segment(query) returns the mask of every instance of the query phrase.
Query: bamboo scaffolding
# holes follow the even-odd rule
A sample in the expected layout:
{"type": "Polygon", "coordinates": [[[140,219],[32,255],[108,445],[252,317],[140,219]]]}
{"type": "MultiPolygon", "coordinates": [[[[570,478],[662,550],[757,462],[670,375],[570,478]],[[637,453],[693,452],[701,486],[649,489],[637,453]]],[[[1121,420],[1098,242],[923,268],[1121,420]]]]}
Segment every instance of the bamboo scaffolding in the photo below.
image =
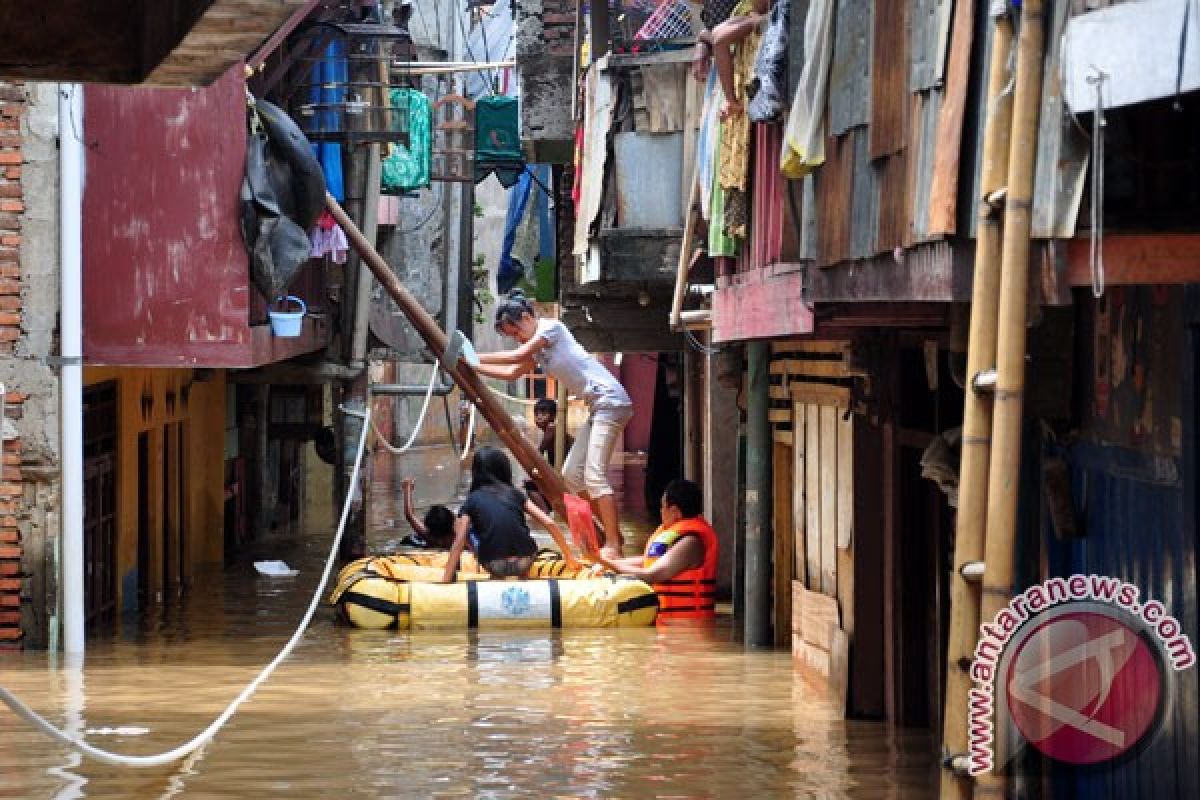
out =
{"type": "MultiPolygon", "coordinates": [[[[566,518],[563,498],[565,487],[560,474],[546,462],[534,446],[516,428],[511,417],[471,367],[460,361],[454,364],[443,364],[443,369],[463,391],[469,401],[476,405],[481,414],[526,471],[562,518],[566,518]]],[[[440,358],[446,351],[448,338],[435,321],[402,285],[394,273],[333,197],[327,194],[326,204],[335,220],[343,229],[351,245],[382,286],[393,299],[434,354],[440,358]]]]}
{"type": "MultiPolygon", "coordinates": [[[[943,769],[940,796],[945,800],[965,800],[971,795],[971,780],[953,769],[952,757],[968,752],[969,667],[976,641],[979,622],[979,588],[963,577],[962,566],[983,560],[991,434],[992,396],[975,391],[968,385],[965,396],[954,570],[950,578],[950,614],[943,727],[943,769]]],[[[1010,76],[1009,61],[1013,38],[1012,18],[1006,13],[993,17],[994,27],[987,83],[987,102],[978,203],[978,221],[967,364],[967,379],[995,366],[1000,272],[1002,216],[988,198],[1002,188],[1008,172],[1010,131],[1012,116],[1011,95],[1005,92],[1010,76]]]]}
{"type": "MultiPolygon", "coordinates": [[[[985,562],[981,618],[988,621],[1010,601],[1013,590],[1014,550],[1020,466],[1025,366],[1032,194],[1036,161],[1045,42],[1043,0],[1025,0],[1022,7],[1017,50],[1016,76],[1001,263],[997,371],[993,418],[993,442],[989,472],[985,562]]],[[[978,776],[975,789],[975,798],[1005,797],[1005,776],[994,771],[978,776]]],[[[995,748],[999,767],[1004,751],[998,724],[995,748]]]]}

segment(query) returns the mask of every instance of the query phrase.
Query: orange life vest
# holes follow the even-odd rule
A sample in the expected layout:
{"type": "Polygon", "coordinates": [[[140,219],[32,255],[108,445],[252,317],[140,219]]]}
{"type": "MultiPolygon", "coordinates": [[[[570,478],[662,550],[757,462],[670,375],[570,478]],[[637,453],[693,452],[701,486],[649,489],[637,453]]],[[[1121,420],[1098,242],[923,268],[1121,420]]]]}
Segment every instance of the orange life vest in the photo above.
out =
{"type": "Polygon", "coordinates": [[[643,565],[649,568],[681,539],[694,534],[702,540],[705,558],[700,566],[683,571],[670,580],[652,584],[659,598],[659,621],[712,618],[715,614],[715,595],[719,548],[716,533],[702,517],[682,519],[668,528],[660,527],[647,542],[643,565]]]}

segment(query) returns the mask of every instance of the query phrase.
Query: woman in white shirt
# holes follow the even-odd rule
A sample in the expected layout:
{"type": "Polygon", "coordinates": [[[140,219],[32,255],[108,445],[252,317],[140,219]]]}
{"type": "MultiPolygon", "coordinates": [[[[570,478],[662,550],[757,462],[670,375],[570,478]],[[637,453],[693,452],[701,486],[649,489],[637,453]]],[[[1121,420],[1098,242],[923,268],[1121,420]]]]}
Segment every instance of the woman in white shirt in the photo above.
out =
{"type": "Polygon", "coordinates": [[[585,350],[559,320],[538,318],[534,307],[518,288],[496,310],[495,330],[519,342],[514,350],[479,354],[480,364],[477,370],[481,375],[502,380],[512,380],[535,371],[536,366],[565,385],[569,393],[584,400],[590,412],[587,423],[577,432],[575,442],[565,460],[562,473],[568,488],[589,500],[605,531],[603,554],[607,557],[621,556],[622,541],[614,492],[607,479],[607,470],[617,439],[633,413],[632,403],[625,389],[607,368],[585,350]]]}

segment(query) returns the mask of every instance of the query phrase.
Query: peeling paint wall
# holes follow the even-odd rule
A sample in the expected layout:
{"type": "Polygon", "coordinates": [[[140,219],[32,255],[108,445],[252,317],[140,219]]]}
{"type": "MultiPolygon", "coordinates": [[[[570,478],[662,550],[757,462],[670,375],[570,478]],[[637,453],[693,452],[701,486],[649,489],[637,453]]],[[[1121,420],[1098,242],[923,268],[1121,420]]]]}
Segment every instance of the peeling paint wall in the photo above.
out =
{"type": "Polygon", "coordinates": [[[571,117],[573,82],[575,6],[570,0],[517,0],[517,71],[520,88],[520,134],[530,160],[539,163],[571,163],[573,154],[574,122],[571,117]]]}

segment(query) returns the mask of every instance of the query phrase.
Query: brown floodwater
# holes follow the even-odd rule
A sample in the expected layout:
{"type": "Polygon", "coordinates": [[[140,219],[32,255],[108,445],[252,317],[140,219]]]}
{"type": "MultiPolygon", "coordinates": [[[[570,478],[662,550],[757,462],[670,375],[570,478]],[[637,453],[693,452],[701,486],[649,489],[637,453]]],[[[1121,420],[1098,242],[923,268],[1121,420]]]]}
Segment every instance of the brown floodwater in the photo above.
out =
{"type": "MultiPolygon", "coordinates": [[[[332,610],[323,608],[300,646],[206,748],[184,765],[146,770],[114,768],[88,761],[37,733],[0,705],[0,798],[294,797],[770,797],[924,798],[934,796],[934,771],[928,734],[889,732],[881,723],[849,721],[814,700],[786,652],[745,651],[727,622],[705,631],[679,629],[416,633],[354,630],[336,624],[332,610]]],[[[134,620],[90,641],[85,667],[74,679],[54,668],[44,652],[0,656],[0,682],[56,723],[90,731],[92,743],[127,754],[146,754],[170,749],[205,727],[279,649],[294,629],[315,585],[330,537],[327,533],[294,539],[268,538],[257,545],[262,558],[282,558],[301,571],[296,578],[257,577],[248,561],[207,578],[206,587],[147,619],[134,620]]]]}

